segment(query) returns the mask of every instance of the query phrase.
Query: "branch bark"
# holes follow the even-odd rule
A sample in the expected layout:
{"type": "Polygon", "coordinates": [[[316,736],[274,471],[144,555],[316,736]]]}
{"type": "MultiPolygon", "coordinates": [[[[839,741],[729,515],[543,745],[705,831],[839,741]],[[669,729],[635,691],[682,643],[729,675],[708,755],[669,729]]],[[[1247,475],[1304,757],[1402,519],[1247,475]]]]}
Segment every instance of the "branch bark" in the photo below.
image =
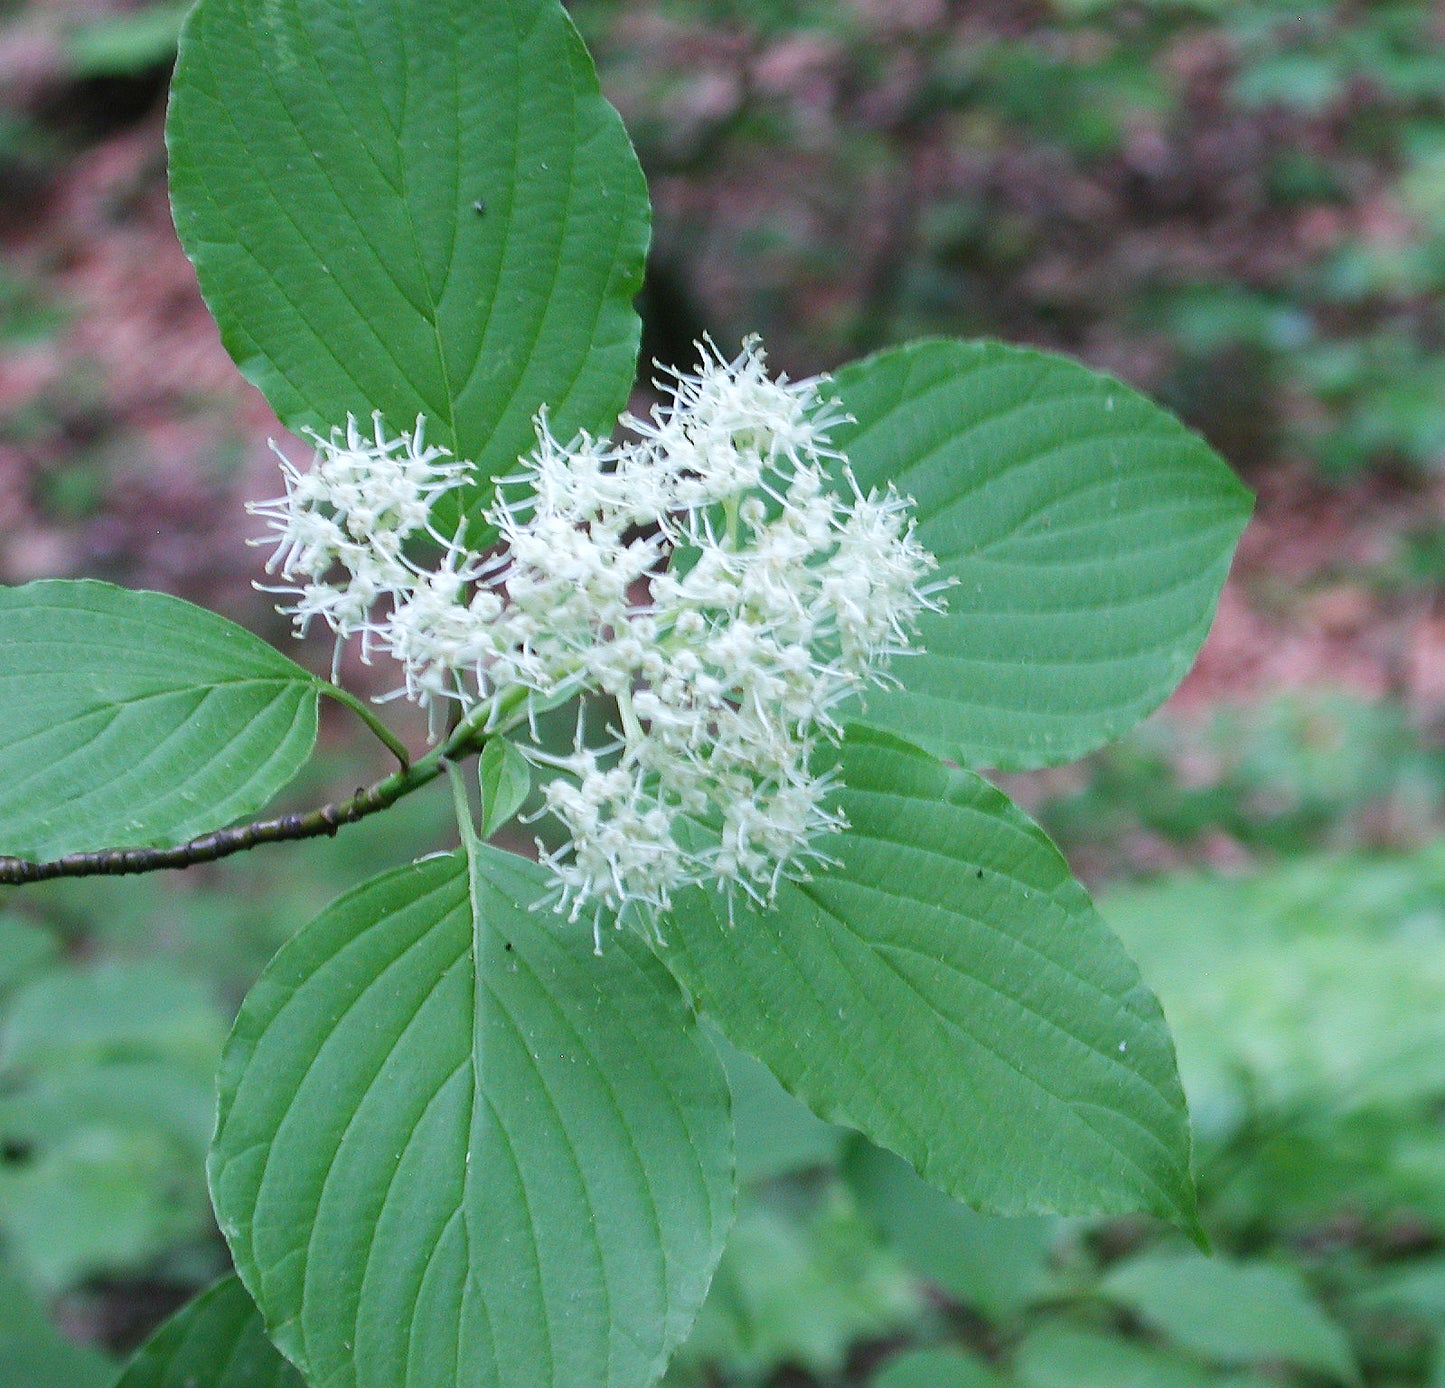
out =
{"type": "Polygon", "coordinates": [[[72,854],[42,863],[14,857],[0,857],[0,885],[21,885],[64,877],[129,875],[168,869],[184,869],[195,864],[214,861],[262,844],[335,835],[343,825],[354,823],[385,808],[440,774],[443,761],[429,758],[358,791],[347,799],[330,803],[309,811],[254,821],[199,836],[182,845],[165,848],[119,848],[72,854]]]}

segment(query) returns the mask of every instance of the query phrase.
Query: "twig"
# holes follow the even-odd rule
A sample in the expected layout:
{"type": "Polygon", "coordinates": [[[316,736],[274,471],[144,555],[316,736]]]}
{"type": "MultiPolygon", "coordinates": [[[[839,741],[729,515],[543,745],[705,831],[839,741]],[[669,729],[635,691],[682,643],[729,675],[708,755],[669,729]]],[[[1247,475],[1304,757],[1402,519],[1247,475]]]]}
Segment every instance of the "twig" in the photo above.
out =
{"type": "Polygon", "coordinates": [[[118,848],[71,854],[44,862],[0,855],[0,885],[23,885],[57,878],[102,875],[128,875],[168,869],[183,869],[195,864],[214,861],[262,844],[335,835],[341,826],[354,823],[384,809],[439,776],[446,763],[480,751],[490,737],[505,732],[525,715],[523,694],[511,690],[496,706],[489,699],[473,708],[440,745],[425,756],[344,800],[330,803],[310,811],[261,820],[208,833],[178,846],[118,848]]]}
{"type": "Polygon", "coordinates": [[[311,810],[252,822],[202,835],[184,844],[166,848],[123,848],[71,854],[41,863],[13,857],[0,857],[0,885],[20,885],[64,877],[137,874],[164,869],[179,869],[223,858],[261,844],[335,835],[342,825],[354,823],[391,805],[403,795],[435,778],[441,766],[418,763],[407,771],[395,773],[346,799],[311,810]]]}

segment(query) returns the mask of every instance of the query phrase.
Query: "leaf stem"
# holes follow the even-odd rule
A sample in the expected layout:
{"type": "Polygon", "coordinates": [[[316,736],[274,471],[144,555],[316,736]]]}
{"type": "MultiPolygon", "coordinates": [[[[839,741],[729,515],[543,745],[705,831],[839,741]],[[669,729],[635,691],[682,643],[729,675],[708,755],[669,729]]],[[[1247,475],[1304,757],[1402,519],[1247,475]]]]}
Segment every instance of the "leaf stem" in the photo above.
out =
{"type": "Polygon", "coordinates": [[[473,818],[465,784],[456,763],[447,758],[443,763],[449,779],[458,826],[459,836],[470,854],[480,841],[473,818]]]}
{"type": "Polygon", "coordinates": [[[349,691],[335,684],[323,681],[318,683],[322,694],[335,700],[350,709],[362,719],[373,733],[397,759],[402,769],[406,769],[411,763],[409,751],[390,728],[361,700],[349,691]]]}

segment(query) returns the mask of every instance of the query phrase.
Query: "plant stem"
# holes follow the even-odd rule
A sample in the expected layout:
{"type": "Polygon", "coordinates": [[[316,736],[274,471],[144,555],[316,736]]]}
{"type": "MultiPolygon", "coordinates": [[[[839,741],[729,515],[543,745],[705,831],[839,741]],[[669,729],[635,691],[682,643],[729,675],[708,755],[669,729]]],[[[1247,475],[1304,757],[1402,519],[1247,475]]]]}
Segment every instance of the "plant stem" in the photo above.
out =
{"type": "Polygon", "coordinates": [[[265,843],[333,836],[343,824],[354,823],[393,804],[396,800],[436,778],[441,766],[428,758],[361,790],[346,800],[332,802],[311,811],[256,821],[206,834],[175,847],[110,849],[69,855],[42,863],[0,856],[0,884],[19,885],[62,877],[135,874],[165,869],[182,869],[197,863],[214,861],[265,843]]]}
{"type": "Polygon", "coordinates": [[[310,811],[255,821],[205,834],[178,846],[161,848],[119,848],[72,854],[44,862],[0,856],[0,885],[20,885],[58,878],[100,875],[126,875],[186,867],[227,857],[260,844],[335,835],[342,825],[354,823],[384,809],[438,777],[447,763],[480,751],[492,735],[505,731],[526,716],[517,699],[504,697],[500,710],[489,700],[474,707],[439,747],[345,800],[332,802],[310,811]]]}

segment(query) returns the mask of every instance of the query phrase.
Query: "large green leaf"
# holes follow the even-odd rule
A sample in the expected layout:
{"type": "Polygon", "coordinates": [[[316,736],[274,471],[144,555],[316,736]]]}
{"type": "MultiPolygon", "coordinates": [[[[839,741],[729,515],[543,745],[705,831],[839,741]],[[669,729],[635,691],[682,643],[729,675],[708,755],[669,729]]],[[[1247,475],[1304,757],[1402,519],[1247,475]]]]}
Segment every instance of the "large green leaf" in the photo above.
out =
{"type": "Polygon", "coordinates": [[[304,1380],[267,1339],[257,1310],[237,1277],[229,1276],[192,1301],[163,1324],[135,1355],[114,1388],[305,1388],[304,1380]]]}
{"type": "Polygon", "coordinates": [[[0,592],[0,854],[38,860],[105,848],[175,845],[257,811],[288,783],[309,757],[316,734],[319,681],[253,635],[215,614],[163,594],[131,591],[94,581],[42,581],[0,592]]]}
{"type": "Polygon", "coordinates": [[[644,180],[619,118],[602,97],[590,59],[557,0],[201,0],[183,31],[169,122],[172,195],[178,229],[231,354],[288,425],[324,428],[379,409],[395,431],[425,413],[431,438],[476,461],[484,478],[509,469],[533,441],[532,415],[547,403],[557,433],[611,428],[634,379],[640,325],[631,303],[641,281],[650,218],[644,180]]]}
{"type": "Polygon", "coordinates": [[[1187,1121],[1171,1043],[1157,1003],[1048,838],[990,785],[881,735],[854,730],[843,750],[840,804],[852,826],[825,846],[840,861],[808,883],[785,883],[770,910],[736,909],[733,924],[722,896],[698,888],[683,895],[664,927],[663,960],[734,1043],[758,1057],[822,1118],[854,1127],[909,1160],[928,1181],[987,1212],[1000,1214],[1148,1210],[1187,1224],[1194,1218],[1187,1121]]]}
{"type": "Polygon", "coordinates": [[[1137,392],[1064,359],[998,344],[926,341],[876,354],[837,373],[837,389],[856,422],[836,435],[864,489],[892,482],[917,502],[918,535],[958,584],[947,593],[947,613],[925,618],[920,638],[926,654],[900,660],[894,669],[905,689],[868,695],[865,717],[945,756],[975,765],[1015,768],[1071,761],[1125,730],[1165,699],[1186,672],[1209,628],[1233,548],[1249,512],[1249,495],[1203,441],[1137,392]]]}
{"type": "Polygon", "coordinates": [[[1261,1263],[1241,1264],[1186,1254],[1157,1254],[1128,1261],[1112,1270],[1101,1286],[1102,1292],[1184,1347],[1221,1364],[1287,1363],[1347,1382],[1358,1382],[1359,1371],[1344,1331],[1328,1319],[1293,1270],[1261,1263]]]}
{"type": "Polygon", "coordinates": [[[566,926],[553,913],[529,909],[549,883],[545,872],[524,860],[477,844],[470,890],[466,859],[452,854],[383,875],[342,898],[284,947],[245,1001],[222,1067],[220,1117],[211,1166],[213,1199],[239,1268],[276,1341],[316,1388],[596,1388],[651,1384],[692,1322],[722,1248],[732,1204],[731,1143],[726,1078],[674,984],[637,937],[613,934],[594,956],[590,925],[566,926]]]}

